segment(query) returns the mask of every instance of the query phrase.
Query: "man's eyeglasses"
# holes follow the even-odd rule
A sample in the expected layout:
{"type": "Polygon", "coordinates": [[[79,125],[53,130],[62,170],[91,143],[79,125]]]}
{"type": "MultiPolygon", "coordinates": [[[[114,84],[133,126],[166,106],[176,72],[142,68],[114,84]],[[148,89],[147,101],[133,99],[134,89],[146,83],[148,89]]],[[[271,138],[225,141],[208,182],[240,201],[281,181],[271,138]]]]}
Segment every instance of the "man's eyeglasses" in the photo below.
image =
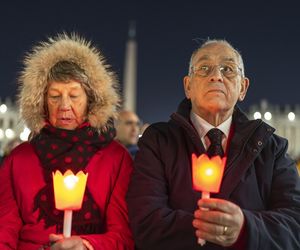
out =
{"type": "Polygon", "coordinates": [[[224,77],[229,78],[233,78],[237,76],[238,74],[242,73],[242,69],[236,64],[232,63],[222,63],[224,64],[217,65],[203,64],[196,67],[194,65],[191,69],[193,74],[198,75],[196,76],[206,77],[210,75],[215,70],[216,66],[218,69],[224,77]]]}

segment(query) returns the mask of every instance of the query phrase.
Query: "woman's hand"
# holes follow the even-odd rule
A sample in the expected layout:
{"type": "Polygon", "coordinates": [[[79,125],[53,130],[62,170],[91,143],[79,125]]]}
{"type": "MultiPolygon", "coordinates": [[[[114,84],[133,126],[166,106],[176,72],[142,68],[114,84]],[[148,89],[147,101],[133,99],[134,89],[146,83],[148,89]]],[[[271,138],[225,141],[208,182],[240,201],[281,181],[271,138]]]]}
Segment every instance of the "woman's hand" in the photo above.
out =
{"type": "Polygon", "coordinates": [[[244,223],[244,216],[241,210],[238,206],[231,202],[225,200],[219,199],[212,199],[200,199],[198,202],[199,209],[194,212],[194,216],[193,225],[196,229],[196,236],[201,239],[206,240],[225,247],[233,245],[237,240],[238,238],[244,223]]]}
{"type": "Polygon", "coordinates": [[[51,246],[51,250],[87,250],[87,249],[83,241],[84,241],[81,237],[77,236],[73,236],[66,238],[63,237],[63,235],[51,234],[50,234],[49,238],[50,242],[56,242],[51,246]]]}

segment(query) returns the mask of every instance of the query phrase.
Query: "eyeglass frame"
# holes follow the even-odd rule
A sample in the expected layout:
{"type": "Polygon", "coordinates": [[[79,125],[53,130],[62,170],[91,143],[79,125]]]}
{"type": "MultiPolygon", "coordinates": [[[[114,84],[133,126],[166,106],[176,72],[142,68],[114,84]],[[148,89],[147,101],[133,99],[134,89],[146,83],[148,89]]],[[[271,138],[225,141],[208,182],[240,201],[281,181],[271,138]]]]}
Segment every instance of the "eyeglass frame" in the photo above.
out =
{"type": "Polygon", "coordinates": [[[232,73],[236,74],[230,77],[225,75],[222,70],[221,67],[228,66],[230,65],[219,64],[217,65],[206,65],[204,64],[200,66],[201,67],[205,66],[209,66],[210,68],[210,69],[207,74],[203,75],[199,74],[196,73],[197,69],[199,69],[199,67],[198,67],[192,66],[191,69],[191,73],[201,77],[208,77],[213,71],[214,73],[215,68],[218,67],[221,74],[223,76],[227,78],[233,78],[237,76],[238,74],[238,72],[240,72],[242,77],[244,77],[243,70],[238,64],[234,63],[229,63],[232,65],[236,66],[236,72],[232,72],[232,73]]]}

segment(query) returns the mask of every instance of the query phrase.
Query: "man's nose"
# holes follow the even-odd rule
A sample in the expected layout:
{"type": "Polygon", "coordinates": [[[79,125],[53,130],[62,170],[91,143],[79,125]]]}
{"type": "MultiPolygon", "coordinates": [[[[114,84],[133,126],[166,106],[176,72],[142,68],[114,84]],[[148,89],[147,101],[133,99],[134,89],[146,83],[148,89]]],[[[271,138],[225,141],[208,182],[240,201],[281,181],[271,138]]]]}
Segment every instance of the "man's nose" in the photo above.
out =
{"type": "Polygon", "coordinates": [[[140,129],[140,127],[138,126],[134,126],[131,128],[135,131],[139,131],[140,129]]]}
{"type": "Polygon", "coordinates": [[[138,122],[133,122],[131,128],[133,129],[131,130],[138,131],[139,131],[140,127],[140,123],[138,122]]]}
{"type": "Polygon", "coordinates": [[[215,66],[210,73],[209,78],[210,76],[210,81],[213,82],[219,82],[217,81],[222,82],[223,80],[223,76],[221,72],[220,68],[221,67],[215,66]]]}

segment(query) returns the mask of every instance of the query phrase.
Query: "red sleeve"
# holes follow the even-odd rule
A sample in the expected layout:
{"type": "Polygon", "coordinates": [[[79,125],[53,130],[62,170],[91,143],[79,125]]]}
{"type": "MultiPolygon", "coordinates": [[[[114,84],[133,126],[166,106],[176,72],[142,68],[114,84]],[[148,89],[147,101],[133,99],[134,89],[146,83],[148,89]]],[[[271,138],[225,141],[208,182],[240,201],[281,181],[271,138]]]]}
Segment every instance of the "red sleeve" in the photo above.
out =
{"type": "Polygon", "coordinates": [[[128,214],[127,205],[125,200],[125,196],[127,192],[129,180],[131,175],[132,169],[132,160],[128,152],[124,150],[124,154],[122,162],[117,164],[120,164],[119,172],[115,181],[115,183],[108,205],[106,215],[106,224],[107,232],[103,234],[95,235],[82,235],[81,237],[85,239],[93,246],[94,250],[134,250],[134,244],[132,234],[129,227],[128,214]]]}
{"type": "Polygon", "coordinates": [[[14,197],[13,190],[12,176],[11,172],[12,168],[12,160],[10,156],[8,156],[0,167],[0,227],[0,250],[11,249],[16,249],[18,242],[19,231],[22,225],[21,219],[19,215],[17,204],[14,197]]]}

